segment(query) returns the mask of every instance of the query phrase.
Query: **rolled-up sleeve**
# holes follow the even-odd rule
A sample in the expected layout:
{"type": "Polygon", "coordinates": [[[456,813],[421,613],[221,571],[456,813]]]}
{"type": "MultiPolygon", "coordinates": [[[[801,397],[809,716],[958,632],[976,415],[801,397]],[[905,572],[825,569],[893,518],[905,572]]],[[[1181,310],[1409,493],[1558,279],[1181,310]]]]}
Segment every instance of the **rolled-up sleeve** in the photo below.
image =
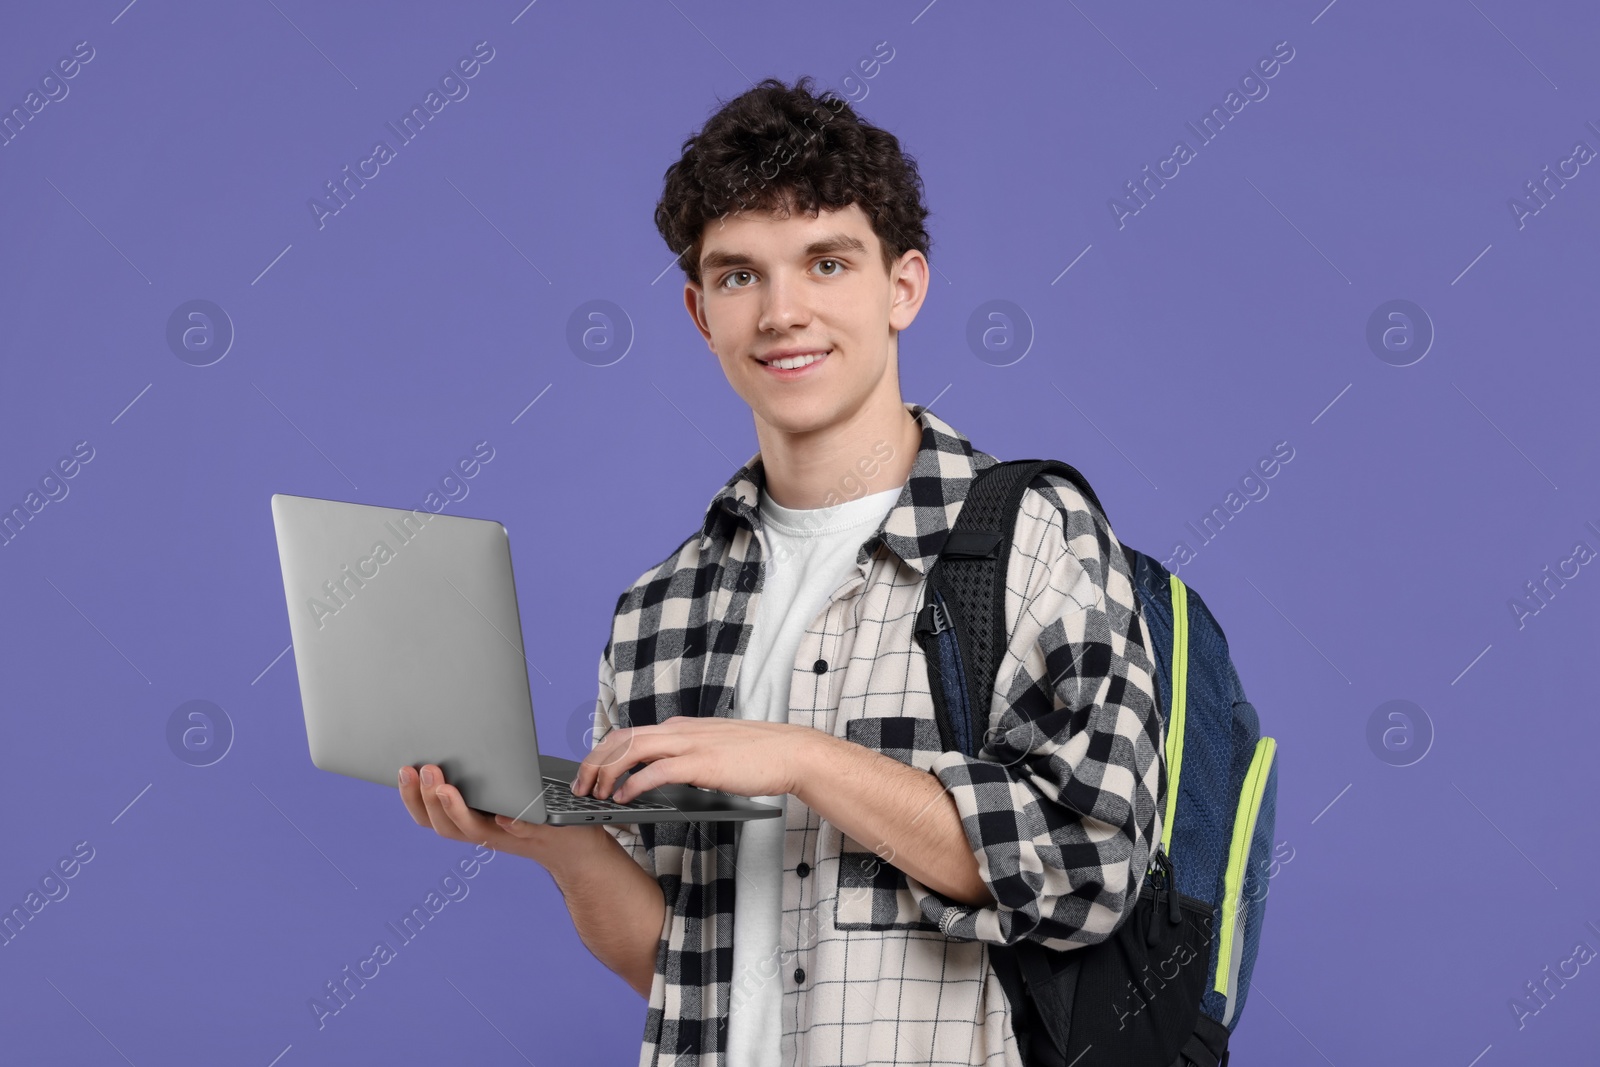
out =
{"type": "Polygon", "coordinates": [[[929,767],[955,801],[968,844],[996,904],[981,908],[955,900],[907,877],[907,883],[925,917],[951,938],[1009,945],[1027,938],[1061,950],[1108,939],[1135,903],[1160,829],[1158,802],[1162,785],[1162,735],[1150,633],[1138,607],[1128,563],[1111,528],[1066,481],[1053,474],[1024,494],[1008,569],[1007,632],[1012,635],[997,677],[1010,680],[996,695],[979,757],[945,751],[929,767]]]}

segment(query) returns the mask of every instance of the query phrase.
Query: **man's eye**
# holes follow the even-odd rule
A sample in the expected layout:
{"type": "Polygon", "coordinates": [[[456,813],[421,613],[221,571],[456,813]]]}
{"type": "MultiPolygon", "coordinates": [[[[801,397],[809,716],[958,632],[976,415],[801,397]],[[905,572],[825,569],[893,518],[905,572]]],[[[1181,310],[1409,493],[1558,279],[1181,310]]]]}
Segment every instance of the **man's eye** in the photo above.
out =
{"type": "Polygon", "coordinates": [[[745,286],[730,286],[728,283],[731,279],[739,275],[748,275],[753,273],[747,270],[736,270],[723,278],[722,286],[725,288],[740,288],[745,286]]]}
{"type": "Polygon", "coordinates": [[[820,267],[823,264],[832,264],[840,269],[838,271],[830,272],[830,276],[838,273],[843,270],[843,264],[836,260],[826,259],[818,262],[820,267]]]}

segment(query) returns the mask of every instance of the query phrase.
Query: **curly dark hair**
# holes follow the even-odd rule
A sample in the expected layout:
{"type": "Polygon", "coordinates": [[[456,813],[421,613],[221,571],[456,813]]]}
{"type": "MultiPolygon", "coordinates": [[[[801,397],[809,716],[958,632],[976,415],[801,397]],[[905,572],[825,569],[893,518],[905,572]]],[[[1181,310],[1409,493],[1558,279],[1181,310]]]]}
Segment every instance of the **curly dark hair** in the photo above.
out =
{"type": "Polygon", "coordinates": [[[746,211],[771,212],[782,218],[794,209],[815,216],[821,208],[839,209],[856,202],[869,217],[880,242],[886,272],[911,247],[927,256],[930,246],[921,180],[914,157],[903,152],[896,136],[861,119],[845,99],[829,88],[814,96],[811,76],[802,76],[792,88],[771,77],[722,105],[699,132],[682,143],[682,156],[665,171],[663,194],[655,210],[655,224],[691,283],[700,284],[699,262],[705,225],[728,214],[746,211]]]}

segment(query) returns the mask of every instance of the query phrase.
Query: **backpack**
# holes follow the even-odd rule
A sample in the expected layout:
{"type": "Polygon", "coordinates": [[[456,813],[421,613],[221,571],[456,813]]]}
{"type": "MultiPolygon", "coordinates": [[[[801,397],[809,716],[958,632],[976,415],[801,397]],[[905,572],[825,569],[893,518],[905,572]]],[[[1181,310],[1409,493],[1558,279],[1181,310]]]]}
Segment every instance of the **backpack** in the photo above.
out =
{"type": "MultiPolygon", "coordinates": [[[[989,945],[990,962],[1006,992],[1024,1062],[1031,1067],[1093,1067],[1102,1063],[1137,1067],[1226,1067],[1228,1039],[1240,1019],[1259,945],[1275,823],[1276,741],[1260,735],[1258,715],[1245,696],[1221,629],[1199,595],[1152,557],[1122,545],[1152,640],[1160,713],[1165,730],[1162,834],[1137,902],[1107,941],[1074,950],[1052,950],[1028,939],[1009,946],[989,945]]],[[[934,703],[945,746],[975,757],[988,728],[987,713],[1007,639],[1003,597],[1013,529],[1025,488],[1045,471],[1065,475],[1104,518],[1105,510],[1080,472],[1058,460],[1016,460],[993,464],[974,479],[956,523],[929,572],[915,633],[927,656],[934,703]]]]}

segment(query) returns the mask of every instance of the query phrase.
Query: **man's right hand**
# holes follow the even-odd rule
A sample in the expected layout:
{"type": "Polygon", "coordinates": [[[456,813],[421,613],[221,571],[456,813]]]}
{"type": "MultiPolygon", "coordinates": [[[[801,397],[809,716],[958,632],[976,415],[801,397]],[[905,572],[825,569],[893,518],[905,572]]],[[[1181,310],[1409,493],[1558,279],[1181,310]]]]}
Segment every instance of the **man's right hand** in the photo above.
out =
{"type": "Polygon", "coordinates": [[[467,806],[459,791],[446,783],[438,765],[426,764],[420,770],[404,766],[399,773],[399,786],[403,801],[416,822],[451,840],[483,844],[496,850],[529,858],[544,866],[558,886],[582,941],[597,958],[647,1000],[650,996],[668,913],[660,886],[602,826],[559,826],[532,824],[498,815],[491,818],[467,806]]]}
{"type": "Polygon", "coordinates": [[[547,824],[534,824],[500,815],[488,816],[468,806],[459,790],[446,783],[440,767],[425,763],[420,772],[414,767],[402,767],[399,772],[399,788],[404,805],[419,826],[430,827],[441,836],[458,841],[483,844],[493,849],[531,859],[552,870],[593,855],[596,850],[606,847],[608,834],[599,826],[555,826],[547,824]]]}

